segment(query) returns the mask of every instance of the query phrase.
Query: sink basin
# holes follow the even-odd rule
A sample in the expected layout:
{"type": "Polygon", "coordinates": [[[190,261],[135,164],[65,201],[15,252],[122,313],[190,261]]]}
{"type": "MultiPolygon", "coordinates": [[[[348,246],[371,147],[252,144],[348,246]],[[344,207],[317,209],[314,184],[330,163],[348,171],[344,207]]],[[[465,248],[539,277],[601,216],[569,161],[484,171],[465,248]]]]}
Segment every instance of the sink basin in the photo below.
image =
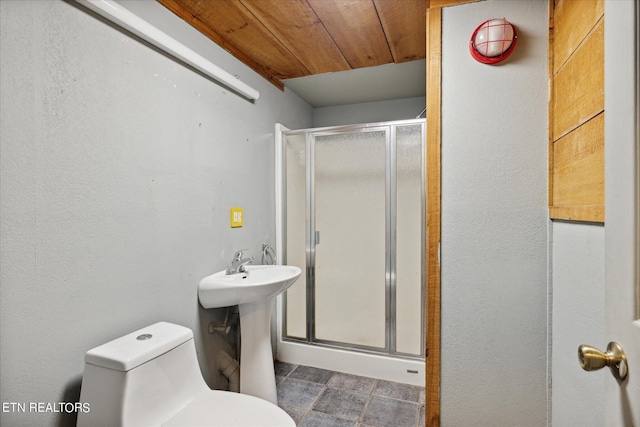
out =
{"type": "Polygon", "coordinates": [[[277,405],[277,394],[270,335],[272,299],[290,287],[301,274],[301,268],[294,266],[270,265],[245,266],[246,272],[229,275],[222,271],[206,277],[199,283],[198,294],[201,305],[206,309],[239,305],[240,325],[242,339],[241,346],[242,373],[240,377],[240,392],[267,400],[277,405]]]}
{"type": "Polygon", "coordinates": [[[301,274],[301,269],[295,266],[277,265],[256,265],[254,266],[246,266],[246,272],[228,275],[223,271],[208,276],[201,280],[198,291],[199,299],[203,308],[217,308],[245,304],[254,304],[260,302],[267,301],[283,292],[291,286],[301,274]]]}

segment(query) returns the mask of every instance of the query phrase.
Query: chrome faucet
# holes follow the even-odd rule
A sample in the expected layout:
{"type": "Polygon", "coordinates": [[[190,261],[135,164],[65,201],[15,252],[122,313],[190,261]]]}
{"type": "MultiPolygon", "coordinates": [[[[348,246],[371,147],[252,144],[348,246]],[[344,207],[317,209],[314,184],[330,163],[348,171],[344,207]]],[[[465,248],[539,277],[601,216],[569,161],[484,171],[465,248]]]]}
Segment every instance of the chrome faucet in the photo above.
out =
{"type": "Polygon", "coordinates": [[[234,255],[233,258],[226,270],[227,275],[235,274],[245,272],[245,266],[250,263],[254,261],[253,257],[243,258],[244,252],[249,250],[247,249],[237,251],[234,255]]]}

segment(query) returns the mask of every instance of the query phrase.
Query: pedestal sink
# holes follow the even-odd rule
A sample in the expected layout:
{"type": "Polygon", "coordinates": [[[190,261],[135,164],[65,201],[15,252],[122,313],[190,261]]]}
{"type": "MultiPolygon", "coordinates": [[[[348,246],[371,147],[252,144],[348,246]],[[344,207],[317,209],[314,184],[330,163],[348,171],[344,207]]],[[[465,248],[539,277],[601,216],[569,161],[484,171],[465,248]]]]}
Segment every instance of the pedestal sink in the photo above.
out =
{"type": "Polygon", "coordinates": [[[262,398],[277,405],[277,397],[270,334],[272,298],[280,294],[290,287],[301,274],[301,269],[294,266],[270,265],[245,266],[245,272],[229,274],[223,271],[208,276],[201,280],[198,291],[200,303],[204,308],[216,308],[239,305],[241,331],[242,335],[241,354],[240,392],[262,398]]]}

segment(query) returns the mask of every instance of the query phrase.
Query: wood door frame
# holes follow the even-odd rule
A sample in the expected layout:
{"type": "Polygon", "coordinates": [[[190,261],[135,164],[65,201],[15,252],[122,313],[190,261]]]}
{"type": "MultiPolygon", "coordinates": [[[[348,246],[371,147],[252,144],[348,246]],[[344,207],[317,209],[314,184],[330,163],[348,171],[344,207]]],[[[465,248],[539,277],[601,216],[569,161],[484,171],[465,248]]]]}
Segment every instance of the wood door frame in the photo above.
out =
{"type": "Polygon", "coordinates": [[[426,123],[426,146],[427,182],[426,188],[427,212],[426,239],[427,243],[426,266],[427,283],[426,288],[426,365],[425,425],[431,427],[440,426],[440,389],[441,379],[440,375],[441,357],[441,292],[440,259],[441,223],[441,137],[442,29],[442,8],[482,0],[427,0],[426,35],[426,123]]]}
{"type": "Polygon", "coordinates": [[[439,256],[441,225],[441,47],[442,15],[440,7],[429,7],[427,11],[426,28],[427,47],[426,94],[426,147],[427,179],[426,191],[427,209],[427,240],[426,273],[427,280],[426,299],[426,353],[425,426],[440,426],[440,356],[440,267],[439,256]]]}

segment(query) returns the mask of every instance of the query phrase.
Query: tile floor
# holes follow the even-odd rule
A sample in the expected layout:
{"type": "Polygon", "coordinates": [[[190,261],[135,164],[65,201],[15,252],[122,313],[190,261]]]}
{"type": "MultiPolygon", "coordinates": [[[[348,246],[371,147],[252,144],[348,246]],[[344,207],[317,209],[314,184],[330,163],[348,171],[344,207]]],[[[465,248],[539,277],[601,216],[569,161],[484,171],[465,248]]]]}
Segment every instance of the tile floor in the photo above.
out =
{"type": "Polygon", "coordinates": [[[420,427],[425,425],[425,416],[424,412],[425,388],[398,383],[336,372],[305,366],[276,361],[275,366],[279,406],[285,410],[295,420],[297,427],[420,427]]]}

